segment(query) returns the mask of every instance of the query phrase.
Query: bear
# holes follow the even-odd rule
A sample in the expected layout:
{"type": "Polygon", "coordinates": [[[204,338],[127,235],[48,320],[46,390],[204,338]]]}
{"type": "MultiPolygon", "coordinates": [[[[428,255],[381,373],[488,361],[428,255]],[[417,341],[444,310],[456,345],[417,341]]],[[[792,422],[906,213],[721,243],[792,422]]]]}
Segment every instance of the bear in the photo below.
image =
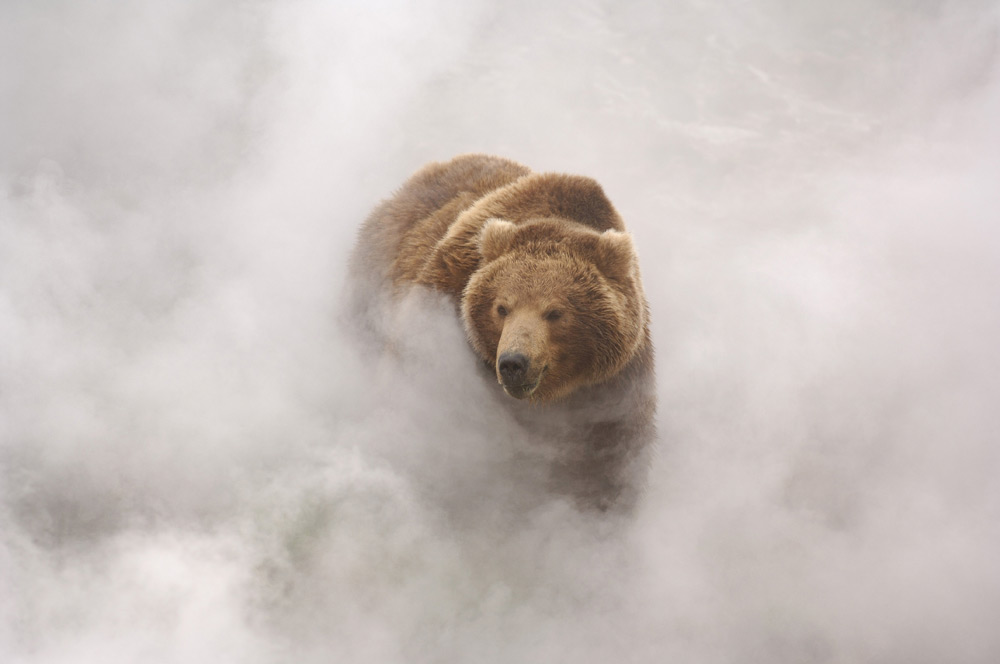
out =
{"type": "Polygon", "coordinates": [[[442,293],[454,303],[472,349],[504,394],[503,399],[528,437],[551,450],[548,488],[585,508],[631,510],[642,492],[655,433],[656,396],[649,310],[641,283],[636,250],[621,218],[595,180],[583,176],[535,172],[509,159],[472,153],[441,163],[430,163],[411,176],[392,197],[378,205],[361,227],[348,269],[355,286],[355,314],[363,317],[374,302],[396,302],[408,288],[423,287],[442,293]]]}

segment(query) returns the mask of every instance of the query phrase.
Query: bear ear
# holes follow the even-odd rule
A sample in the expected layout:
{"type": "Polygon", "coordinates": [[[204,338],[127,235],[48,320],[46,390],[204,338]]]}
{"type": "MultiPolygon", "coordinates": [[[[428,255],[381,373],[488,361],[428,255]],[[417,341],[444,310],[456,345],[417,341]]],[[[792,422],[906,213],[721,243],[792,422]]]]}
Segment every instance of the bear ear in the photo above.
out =
{"type": "Polygon", "coordinates": [[[631,236],[625,232],[609,229],[600,234],[595,263],[600,272],[609,278],[619,280],[626,280],[632,273],[635,261],[635,253],[631,236]]]}
{"type": "Polygon", "coordinates": [[[486,221],[479,236],[479,251],[485,262],[490,262],[508,251],[513,242],[517,227],[514,223],[497,218],[491,218],[486,221]]]}

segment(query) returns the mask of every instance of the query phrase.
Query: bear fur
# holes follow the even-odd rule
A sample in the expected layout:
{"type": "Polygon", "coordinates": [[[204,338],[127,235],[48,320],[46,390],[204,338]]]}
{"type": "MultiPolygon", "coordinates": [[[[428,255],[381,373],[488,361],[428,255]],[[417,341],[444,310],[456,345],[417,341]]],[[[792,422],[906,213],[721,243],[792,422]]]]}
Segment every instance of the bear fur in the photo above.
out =
{"type": "Polygon", "coordinates": [[[551,449],[550,489],[600,509],[633,505],[643,484],[650,446],[654,439],[655,381],[648,312],[631,237],[598,183],[588,177],[533,172],[518,163],[492,156],[464,155],[445,163],[430,163],[411,177],[393,197],[379,205],[362,226],[351,263],[359,310],[369,306],[376,292],[391,302],[416,284],[450,296],[459,311],[470,345],[506,392],[505,400],[528,435],[551,449]]]}

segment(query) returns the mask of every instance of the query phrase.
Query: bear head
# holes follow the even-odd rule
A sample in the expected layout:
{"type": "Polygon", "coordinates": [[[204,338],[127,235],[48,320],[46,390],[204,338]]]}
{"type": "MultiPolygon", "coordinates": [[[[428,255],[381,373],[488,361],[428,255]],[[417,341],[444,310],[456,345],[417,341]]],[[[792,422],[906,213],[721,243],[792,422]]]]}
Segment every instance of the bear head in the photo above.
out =
{"type": "Polygon", "coordinates": [[[462,296],[462,318],[472,347],[495,371],[498,380],[510,396],[542,403],[562,399],[578,388],[607,381],[627,365],[646,338],[646,308],[631,238],[627,233],[612,229],[601,232],[564,218],[535,218],[516,223],[496,218],[487,220],[478,236],[479,266],[468,281],[462,296]]]}

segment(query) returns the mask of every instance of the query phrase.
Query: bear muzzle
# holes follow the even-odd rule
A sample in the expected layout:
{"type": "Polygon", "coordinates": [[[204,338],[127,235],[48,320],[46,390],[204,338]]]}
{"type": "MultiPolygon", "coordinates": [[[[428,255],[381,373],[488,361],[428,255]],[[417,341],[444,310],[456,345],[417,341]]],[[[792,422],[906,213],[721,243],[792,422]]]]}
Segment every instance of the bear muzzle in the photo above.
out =
{"type": "Polygon", "coordinates": [[[533,366],[530,359],[521,352],[502,352],[497,361],[497,372],[499,381],[508,395],[518,399],[528,398],[537,388],[545,371],[546,367],[537,368],[533,366]]]}

